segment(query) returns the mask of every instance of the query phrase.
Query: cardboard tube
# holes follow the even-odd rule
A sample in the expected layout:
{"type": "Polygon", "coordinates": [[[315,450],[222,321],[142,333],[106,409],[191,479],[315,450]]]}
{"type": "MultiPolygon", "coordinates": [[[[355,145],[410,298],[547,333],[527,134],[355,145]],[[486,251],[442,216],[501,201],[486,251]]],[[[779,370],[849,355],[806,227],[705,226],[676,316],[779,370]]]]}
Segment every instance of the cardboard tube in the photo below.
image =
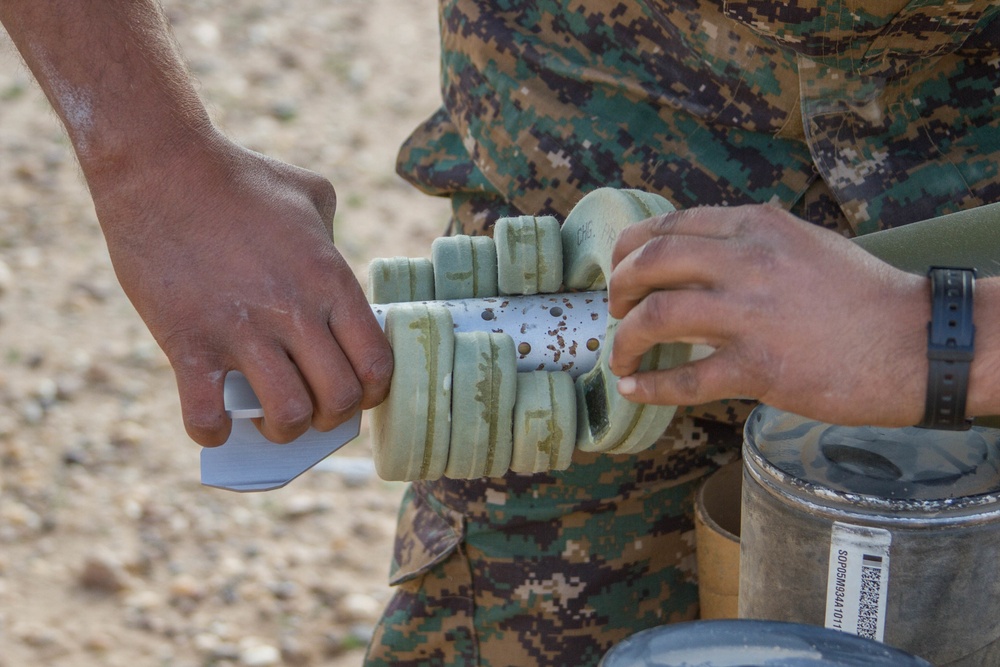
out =
{"type": "Polygon", "coordinates": [[[697,561],[699,576],[699,593],[702,619],[738,618],[739,569],[740,557],[740,527],[742,476],[742,461],[735,461],[724,466],[708,477],[697,494],[695,506],[695,518],[697,561]]]}

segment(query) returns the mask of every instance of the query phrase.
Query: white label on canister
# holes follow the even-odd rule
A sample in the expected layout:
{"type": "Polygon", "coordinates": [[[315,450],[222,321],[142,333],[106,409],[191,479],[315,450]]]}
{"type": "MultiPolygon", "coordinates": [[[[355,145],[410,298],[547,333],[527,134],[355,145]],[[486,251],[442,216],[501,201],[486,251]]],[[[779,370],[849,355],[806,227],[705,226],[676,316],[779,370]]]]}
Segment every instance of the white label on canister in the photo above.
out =
{"type": "Polygon", "coordinates": [[[835,522],[832,528],[826,604],[826,627],[882,642],[884,634],[886,602],[889,572],[889,552],[892,534],[886,530],[835,522]]]}

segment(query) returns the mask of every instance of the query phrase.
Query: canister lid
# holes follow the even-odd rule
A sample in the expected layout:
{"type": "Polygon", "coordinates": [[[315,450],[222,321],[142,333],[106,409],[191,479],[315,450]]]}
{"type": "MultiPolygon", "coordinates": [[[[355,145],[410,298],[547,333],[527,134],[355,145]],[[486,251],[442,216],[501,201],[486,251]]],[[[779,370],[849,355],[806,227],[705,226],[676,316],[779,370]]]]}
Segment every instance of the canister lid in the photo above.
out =
{"type": "Polygon", "coordinates": [[[977,428],[959,432],[909,428],[850,427],[831,425],[813,421],[766,406],[758,406],[751,415],[746,431],[747,443],[753,445],[764,459],[785,473],[804,481],[841,492],[898,500],[930,501],[993,494],[1000,491],[1000,429],[977,428]]]}
{"type": "Polygon", "coordinates": [[[793,623],[751,620],[714,620],[683,623],[658,627],[640,632],[626,639],[606,654],[599,667],[903,667],[931,667],[928,662],[876,641],[821,627],[793,623]]]}

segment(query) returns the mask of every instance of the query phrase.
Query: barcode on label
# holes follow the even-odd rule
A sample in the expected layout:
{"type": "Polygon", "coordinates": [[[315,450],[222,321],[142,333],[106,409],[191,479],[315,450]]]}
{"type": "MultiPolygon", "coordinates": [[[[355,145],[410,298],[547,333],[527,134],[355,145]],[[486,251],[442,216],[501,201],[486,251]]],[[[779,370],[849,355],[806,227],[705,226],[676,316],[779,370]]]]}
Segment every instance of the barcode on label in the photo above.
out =
{"type": "Polygon", "coordinates": [[[890,533],[885,530],[835,522],[832,529],[826,607],[826,627],[881,641],[884,637],[886,598],[888,589],[890,533]]]}
{"type": "Polygon", "coordinates": [[[868,565],[869,556],[865,555],[863,559],[865,563],[862,570],[857,629],[857,635],[875,640],[878,634],[879,608],[881,589],[881,579],[882,575],[881,558],[877,559],[880,566],[874,567],[868,565]]]}

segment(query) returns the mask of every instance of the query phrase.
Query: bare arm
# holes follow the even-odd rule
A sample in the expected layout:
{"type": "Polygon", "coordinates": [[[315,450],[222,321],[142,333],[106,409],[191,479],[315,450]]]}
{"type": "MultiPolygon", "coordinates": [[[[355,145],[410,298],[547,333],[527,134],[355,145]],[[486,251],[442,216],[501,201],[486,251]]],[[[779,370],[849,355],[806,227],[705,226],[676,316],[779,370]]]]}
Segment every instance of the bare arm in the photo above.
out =
{"type": "Polygon", "coordinates": [[[221,444],[230,427],[223,411],[221,387],[226,372],[236,368],[248,376],[266,411],[262,430],[271,440],[288,441],[312,425],[330,429],[361,407],[370,407],[385,397],[392,366],[391,352],[350,269],[332,243],[331,226],[337,200],[332,186],[320,176],[235,146],[213,127],[177,53],[158,5],[152,0],[2,0],[0,19],[67,128],[88,184],[119,281],[174,367],[187,431],[201,445],[221,444]]]}
{"type": "MultiPolygon", "coordinates": [[[[647,221],[625,231],[616,247],[611,282],[611,314],[624,319],[616,335],[612,364],[615,374],[632,377],[620,385],[634,401],[687,405],[742,395],[819,420],[844,424],[913,425],[922,419],[927,379],[926,324],[930,317],[929,279],[897,270],[839,236],[766,205],[730,209],[714,208],[693,209],[647,221]],[[718,348],[711,357],[669,371],[635,374],[640,355],[653,344],[665,341],[703,342],[718,348]]],[[[976,416],[1000,413],[1000,277],[977,280],[975,300],[976,352],[971,370],[967,414],[976,416]]]]}

